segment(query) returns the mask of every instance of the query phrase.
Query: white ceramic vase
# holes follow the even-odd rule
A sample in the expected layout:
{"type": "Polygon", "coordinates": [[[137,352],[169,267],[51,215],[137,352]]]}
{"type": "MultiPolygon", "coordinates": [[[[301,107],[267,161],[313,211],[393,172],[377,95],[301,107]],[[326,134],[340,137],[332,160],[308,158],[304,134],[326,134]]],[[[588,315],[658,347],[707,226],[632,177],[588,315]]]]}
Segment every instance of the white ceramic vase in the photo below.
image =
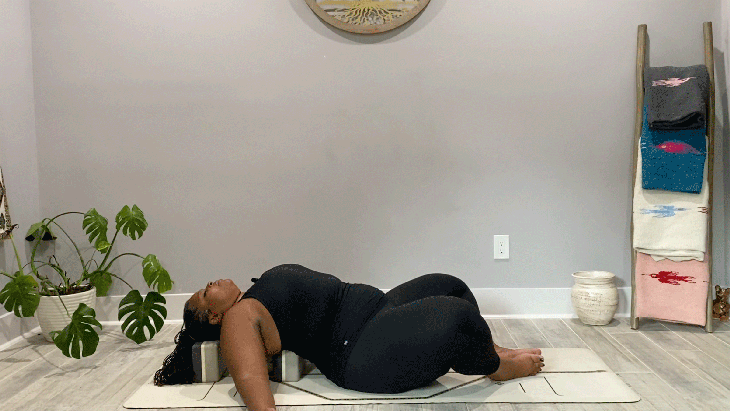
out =
{"type": "Polygon", "coordinates": [[[96,309],[96,290],[93,286],[91,290],[75,294],[58,296],[41,296],[39,305],[35,313],[35,316],[39,323],[42,334],[48,342],[54,342],[50,336],[50,331],[62,331],[71,321],[71,317],[67,314],[63,304],[67,307],[68,313],[72,316],[75,311],[81,303],[84,303],[92,309],[96,309]],[[64,299],[62,305],[60,299],[64,299]]]}
{"type": "Polygon", "coordinates": [[[614,282],[615,274],[603,271],[581,271],[572,274],[575,283],[571,291],[571,298],[573,306],[579,318],[584,324],[591,325],[606,325],[612,320],[616,312],[618,304],[618,292],[614,282]]]}

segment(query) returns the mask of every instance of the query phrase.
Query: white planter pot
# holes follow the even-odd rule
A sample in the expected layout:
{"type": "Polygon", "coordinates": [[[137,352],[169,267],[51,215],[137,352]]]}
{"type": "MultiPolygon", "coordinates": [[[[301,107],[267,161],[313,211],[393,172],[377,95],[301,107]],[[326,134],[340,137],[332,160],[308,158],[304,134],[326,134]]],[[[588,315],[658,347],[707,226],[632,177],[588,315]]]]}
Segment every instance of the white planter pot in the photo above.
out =
{"type": "Polygon", "coordinates": [[[39,305],[36,311],[35,316],[39,323],[42,334],[48,342],[53,342],[49,333],[52,331],[61,331],[71,322],[71,318],[66,312],[64,308],[64,303],[71,317],[74,312],[82,302],[94,310],[96,307],[96,290],[93,286],[91,290],[76,294],[57,296],[41,296],[39,305]],[[61,302],[63,298],[63,304],[61,302]]]}
{"type": "Polygon", "coordinates": [[[616,312],[618,304],[618,292],[614,282],[615,274],[603,271],[582,271],[572,274],[575,280],[575,284],[572,288],[571,293],[571,298],[573,306],[578,316],[583,323],[589,325],[606,325],[612,320],[616,312]]]}

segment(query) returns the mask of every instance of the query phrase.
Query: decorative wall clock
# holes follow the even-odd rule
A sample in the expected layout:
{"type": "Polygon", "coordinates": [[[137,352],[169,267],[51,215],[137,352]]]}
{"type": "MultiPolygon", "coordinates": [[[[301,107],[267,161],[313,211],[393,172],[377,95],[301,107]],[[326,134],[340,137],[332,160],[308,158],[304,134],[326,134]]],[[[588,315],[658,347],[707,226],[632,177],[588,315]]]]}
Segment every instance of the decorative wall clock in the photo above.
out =
{"type": "Polygon", "coordinates": [[[430,0],[305,0],[311,9],[321,18],[328,23],[340,29],[355,33],[381,33],[403,25],[421,12],[430,0]]]}

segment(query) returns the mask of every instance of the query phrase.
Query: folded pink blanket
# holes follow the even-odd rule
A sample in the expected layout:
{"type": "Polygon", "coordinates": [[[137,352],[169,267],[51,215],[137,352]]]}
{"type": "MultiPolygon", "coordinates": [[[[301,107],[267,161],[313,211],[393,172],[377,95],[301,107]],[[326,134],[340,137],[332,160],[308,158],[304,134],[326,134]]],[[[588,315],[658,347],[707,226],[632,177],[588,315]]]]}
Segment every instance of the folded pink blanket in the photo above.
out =
{"type": "Polygon", "coordinates": [[[676,262],[666,259],[657,262],[647,254],[637,253],[636,268],[636,317],[645,317],[705,326],[706,322],[709,274],[709,268],[706,257],[702,262],[694,260],[676,262]]]}

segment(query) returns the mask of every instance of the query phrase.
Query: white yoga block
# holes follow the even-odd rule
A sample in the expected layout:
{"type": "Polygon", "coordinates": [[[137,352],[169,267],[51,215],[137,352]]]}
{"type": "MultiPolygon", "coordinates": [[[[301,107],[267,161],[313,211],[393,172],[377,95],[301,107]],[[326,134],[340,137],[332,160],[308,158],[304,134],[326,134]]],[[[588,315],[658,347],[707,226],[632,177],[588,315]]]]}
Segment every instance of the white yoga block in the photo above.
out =
{"type": "Polygon", "coordinates": [[[225,371],[227,371],[222,356],[220,352],[219,341],[196,342],[192,348],[192,359],[195,376],[195,383],[208,382],[217,382],[222,378],[225,371]]]}
{"type": "MultiPolygon", "coordinates": [[[[195,383],[217,382],[228,375],[226,366],[221,354],[219,345],[219,341],[207,341],[195,343],[192,348],[192,355],[193,367],[195,374],[195,383]]],[[[274,381],[283,381],[292,382],[299,381],[304,373],[306,361],[291,351],[284,350],[280,353],[267,360],[268,370],[270,379],[274,381]]]]}
{"type": "Polygon", "coordinates": [[[269,375],[272,380],[282,382],[295,382],[300,380],[305,373],[306,362],[304,358],[300,357],[292,351],[284,350],[272,358],[269,362],[269,375]]]}

